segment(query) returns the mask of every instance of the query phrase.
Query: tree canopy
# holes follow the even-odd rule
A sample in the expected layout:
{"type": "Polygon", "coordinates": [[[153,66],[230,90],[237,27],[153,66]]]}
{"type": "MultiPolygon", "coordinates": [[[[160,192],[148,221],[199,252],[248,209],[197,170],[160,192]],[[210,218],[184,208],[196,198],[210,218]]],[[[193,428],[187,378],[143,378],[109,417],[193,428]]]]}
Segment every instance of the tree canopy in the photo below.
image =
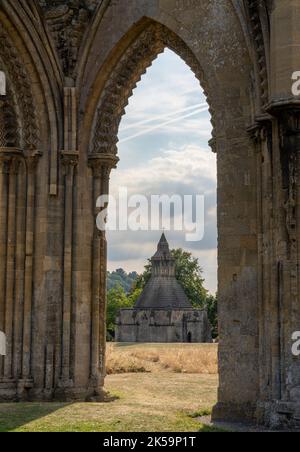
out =
{"type": "Polygon", "coordinates": [[[113,272],[108,272],[107,275],[107,286],[108,290],[110,290],[118,286],[122,287],[127,294],[130,293],[133,288],[138,277],[139,276],[137,272],[126,273],[126,271],[121,268],[113,272]]]}

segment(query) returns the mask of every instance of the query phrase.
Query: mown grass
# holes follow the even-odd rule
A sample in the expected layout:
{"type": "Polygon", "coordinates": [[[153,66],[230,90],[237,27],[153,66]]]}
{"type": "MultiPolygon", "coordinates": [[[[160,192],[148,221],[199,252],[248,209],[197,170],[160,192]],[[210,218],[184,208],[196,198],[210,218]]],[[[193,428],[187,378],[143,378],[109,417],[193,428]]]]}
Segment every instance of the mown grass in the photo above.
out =
{"type": "MultiPolygon", "coordinates": [[[[218,379],[217,374],[201,374],[177,372],[161,366],[161,357],[159,362],[154,363],[155,371],[151,372],[114,374],[107,377],[106,382],[106,391],[112,396],[110,402],[99,404],[82,403],[70,404],[8,404],[0,405],[0,432],[7,432],[171,432],[209,432],[218,430],[200,424],[199,417],[210,413],[211,407],[216,403],[218,379]]],[[[118,348],[125,351],[129,349],[133,351],[135,347],[126,346],[118,348]]],[[[151,351],[151,346],[138,346],[141,352],[143,348],[151,351]]],[[[173,348],[178,348],[164,344],[160,349],[173,348]]]]}

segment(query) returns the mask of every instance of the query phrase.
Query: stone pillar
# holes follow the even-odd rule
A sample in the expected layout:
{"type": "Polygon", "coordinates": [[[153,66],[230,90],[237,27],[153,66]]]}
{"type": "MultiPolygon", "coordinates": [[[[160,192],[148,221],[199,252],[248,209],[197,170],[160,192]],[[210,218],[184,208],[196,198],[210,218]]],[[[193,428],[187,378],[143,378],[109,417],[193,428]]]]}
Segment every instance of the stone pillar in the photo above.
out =
{"type": "Polygon", "coordinates": [[[287,418],[296,418],[300,412],[300,362],[292,357],[291,346],[291,339],[293,331],[299,331],[300,325],[300,309],[299,305],[300,297],[300,272],[299,268],[300,250],[299,242],[300,232],[300,184],[299,180],[300,160],[300,111],[296,106],[273,104],[268,111],[273,114],[272,127],[272,143],[270,161],[268,166],[270,173],[266,172],[266,165],[263,171],[263,189],[265,196],[262,213],[264,240],[264,263],[263,268],[265,316],[265,344],[266,356],[265,381],[269,382],[267,387],[262,387],[265,391],[264,420],[275,427],[279,427],[286,422],[287,418]]]}
{"type": "Polygon", "coordinates": [[[293,332],[299,331],[300,327],[300,272],[299,268],[300,250],[300,172],[300,110],[292,108],[281,112],[279,116],[280,152],[280,157],[282,184],[281,188],[282,220],[286,242],[284,259],[280,259],[279,272],[279,283],[280,291],[279,296],[280,318],[280,331],[281,347],[280,351],[281,361],[281,399],[297,404],[297,409],[300,415],[300,362],[292,356],[290,342],[293,332]]]}
{"type": "Polygon", "coordinates": [[[73,291],[73,218],[74,177],[75,169],[78,163],[78,152],[66,151],[62,151],[62,162],[64,170],[65,207],[64,208],[65,213],[64,226],[64,262],[63,266],[64,270],[63,308],[62,327],[62,366],[59,386],[64,391],[73,386],[71,371],[71,335],[73,291]]]}
{"type": "MultiPolygon", "coordinates": [[[[6,277],[6,267],[7,245],[7,216],[8,194],[8,185],[9,163],[9,157],[4,153],[0,153],[0,331],[5,332],[5,299],[6,277]]],[[[0,360],[0,378],[3,377],[4,371],[4,359],[1,355],[0,360]]]]}
{"type": "Polygon", "coordinates": [[[13,374],[17,379],[21,378],[22,370],[22,344],[23,328],[24,306],[25,265],[26,245],[26,225],[27,179],[27,175],[25,159],[21,158],[17,181],[16,232],[16,245],[15,268],[14,320],[13,327],[13,374]]]}
{"type": "Polygon", "coordinates": [[[25,257],[24,294],[23,338],[22,345],[22,379],[25,385],[31,385],[32,376],[31,365],[32,327],[33,276],[34,246],[34,224],[35,212],[36,170],[40,154],[36,152],[33,152],[26,155],[27,181],[27,192],[26,215],[25,257]]]}
{"type": "Polygon", "coordinates": [[[4,377],[8,380],[13,379],[13,326],[14,304],[15,276],[16,241],[16,201],[17,177],[20,163],[18,157],[12,157],[10,164],[9,181],[8,212],[7,246],[6,277],[5,308],[5,332],[7,340],[7,354],[4,361],[4,377]]]}
{"type": "Polygon", "coordinates": [[[90,374],[89,399],[93,401],[102,400],[103,396],[102,388],[104,384],[105,370],[105,357],[106,335],[105,326],[106,298],[106,260],[107,256],[105,231],[101,231],[97,228],[96,221],[99,210],[97,207],[97,200],[99,196],[108,195],[109,189],[109,176],[112,168],[115,168],[119,158],[112,155],[100,154],[95,154],[90,157],[89,162],[93,172],[93,205],[95,221],[94,223],[92,269],[92,291],[91,314],[91,343],[90,374]]]}

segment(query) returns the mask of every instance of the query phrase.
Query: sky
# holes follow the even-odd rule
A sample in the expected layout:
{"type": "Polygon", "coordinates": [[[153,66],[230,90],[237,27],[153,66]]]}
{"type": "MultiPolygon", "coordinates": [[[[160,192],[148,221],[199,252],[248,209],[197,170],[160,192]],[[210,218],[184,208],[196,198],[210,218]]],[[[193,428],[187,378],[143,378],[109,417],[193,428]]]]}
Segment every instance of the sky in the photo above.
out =
{"type": "MultiPolygon", "coordinates": [[[[117,196],[120,187],[126,187],[129,194],[152,195],[204,195],[205,205],[205,226],[203,239],[196,242],[186,241],[186,231],[165,231],[171,248],[182,248],[193,253],[197,257],[203,269],[206,288],[213,294],[217,289],[217,237],[216,214],[216,157],[208,145],[211,135],[212,128],[205,96],[202,89],[190,68],[172,51],[166,49],[153,63],[142,78],[130,99],[120,126],[118,147],[120,162],[117,170],[112,171],[111,182],[111,195],[117,196]]],[[[120,267],[128,272],[133,271],[142,272],[147,260],[155,253],[157,244],[163,229],[153,231],[108,231],[108,269],[112,271],[120,267]]]]}

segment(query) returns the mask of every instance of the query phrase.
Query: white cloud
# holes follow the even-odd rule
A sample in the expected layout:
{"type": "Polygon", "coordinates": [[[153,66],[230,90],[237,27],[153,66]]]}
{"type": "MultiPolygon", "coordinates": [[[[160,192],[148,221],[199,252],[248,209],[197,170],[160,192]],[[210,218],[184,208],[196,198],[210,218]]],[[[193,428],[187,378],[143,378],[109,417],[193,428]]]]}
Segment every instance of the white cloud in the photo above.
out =
{"type": "MultiPolygon", "coordinates": [[[[183,247],[198,257],[203,268],[207,289],[216,292],[217,253],[216,210],[216,158],[207,145],[211,135],[210,115],[207,111],[197,115],[166,125],[162,129],[152,131],[148,134],[120,144],[119,149],[120,164],[118,170],[112,173],[111,184],[111,194],[116,194],[120,186],[127,187],[130,194],[169,194],[205,194],[206,208],[205,238],[199,243],[186,242],[184,232],[171,232],[167,233],[171,248],[183,247]]],[[[180,109],[185,109],[204,102],[206,99],[195,76],[179,58],[170,51],[166,51],[154,63],[143,77],[130,100],[121,124],[119,136],[120,140],[145,130],[145,128],[158,123],[141,124],[139,123],[161,115],[168,115],[180,109]],[[124,131],[129,125],[130,129],[124,131]]],[[[161,231],[153,232],[127,232],[108,232],[109,254],[109,270],[121,267],[128,271],[142,271],[147,259],[154,254],[161,231]]]]}
{"type": "Polygon", "coordinates": [[[216,182],[216,159],[214,154],[204,149],[198,148],[194,145],[189,145],[184,148],[176,150],[175,149],[161,150],[161,156],[153,158],[143,167],[137,170],[133,167],[118,170],[112,174],[111,183],[111,193],[115,195],[120,185],[127,187],[130,193],[148,194],[159,193],[167,194],[171,191],[168,187],[173,187],[174,183],[190,189],[187,193],[181,193],[182,195],[190,193],[192,186],[192,191],[197,194],[207,193],[215,190],[216,182]]]}

